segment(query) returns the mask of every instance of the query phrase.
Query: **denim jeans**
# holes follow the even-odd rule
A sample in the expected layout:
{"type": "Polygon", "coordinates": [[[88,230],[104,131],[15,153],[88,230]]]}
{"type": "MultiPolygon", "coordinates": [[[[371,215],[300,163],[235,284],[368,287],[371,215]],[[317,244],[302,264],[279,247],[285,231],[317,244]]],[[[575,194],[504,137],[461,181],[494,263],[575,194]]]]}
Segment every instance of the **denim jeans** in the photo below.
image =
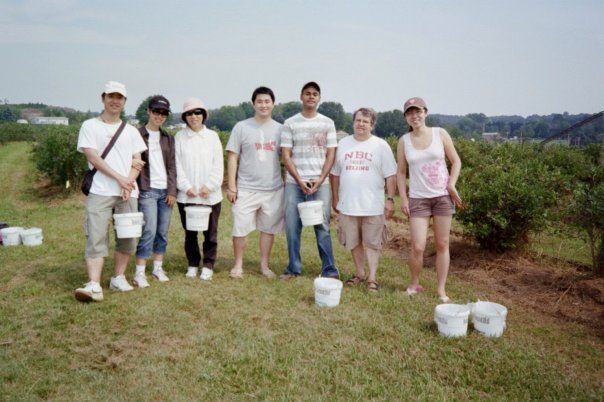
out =
{"type": "Polygon", "coordinates": [[[284,272],[295,275],[301,274],[302,269],[302,265],[300,253],[302,225],[297,205],[301,202],[319,200],[323,200],[323,224],[313,226],[322,263],[322,276],[337,276],[338,272],[335,264],[329,227],[331,207],[331,193],[329,185],[322,185],[313,195],[305,195],[297,184],[290,183],[286,183],[285,188],[285,228],[288,247],[289,259],[289,263],[284,272]]]}
{"type": "Polygon", "coordinates": [[[137,258],[148,259],[152,252],[158,254],[165,254],[167,245],[167,239],[169,226],[172,212],[172,208],[166,204],[167,190],[163,190],[151,188],[149,191],[141,191],[139,195],[138,204],[138,211],[144,213],[144,223],[143,232],[138,244],[136,254],[137,258]]]}

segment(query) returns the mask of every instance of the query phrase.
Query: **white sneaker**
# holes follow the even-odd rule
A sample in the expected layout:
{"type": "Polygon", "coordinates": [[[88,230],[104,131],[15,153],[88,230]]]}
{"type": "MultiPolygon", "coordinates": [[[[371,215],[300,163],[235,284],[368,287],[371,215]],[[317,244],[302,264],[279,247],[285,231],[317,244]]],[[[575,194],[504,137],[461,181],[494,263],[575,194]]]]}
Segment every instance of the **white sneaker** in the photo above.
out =
{"type": "Polygon", "coordinates": [[[185,276],[188,278],[195,278],[197,275],[197,271],[199,270],[195,267],[188,267],[187,272],[185,276]]]}
{"type": "Polygon", "coordinates": [[[139,287],[140,288],[145,288],[150,286],[150,284],[148,282],[145,274],[138,274],[133,277],[133,283],[134,285],[139,287]]]}
{"type": "MultiPolygon", "coordinates": [[[[161,282],[165,282],[169,281],[169,279],[162,268],[157,268],[159,269],[154,269],[152,272],[152,276],[161,282]]],[[[194,274],[193,278],[195,276],[194,274]]]]}
{"type": "Polygon", "coordinates": [[[133,290],[134,288],[129,284],[124,275],[121,275],[116,277],[112,277],[110,281],[110,289],[119,291],[124,292],[133,290]]]}
{"type": "Polygon", "coordinates": [[[99,283],[93,282],[89,282],[85,284],[83,288],[79,288],[74,291],[76,300],[83,302],[96,301],[102,301],[104,297],[103,296],[103,292],[101,287],[99,283]]]}
{"type": "Polygon", "coordinates": [[[211,281],[212,279],[213,274],[213,270],[210,269],[206,267],[203,267],[201,271],[200,278],[202,280],[207,281],[211,281]]]}

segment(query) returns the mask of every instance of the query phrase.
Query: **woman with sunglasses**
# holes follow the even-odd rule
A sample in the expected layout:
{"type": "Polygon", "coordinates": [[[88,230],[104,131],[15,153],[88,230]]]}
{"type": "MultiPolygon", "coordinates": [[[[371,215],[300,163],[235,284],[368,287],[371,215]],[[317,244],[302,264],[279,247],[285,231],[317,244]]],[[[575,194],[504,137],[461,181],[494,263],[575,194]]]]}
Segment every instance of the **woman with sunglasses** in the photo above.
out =
{"type": "Polygon", "coordinates": [[[397,173],[397,182],[401,199],[401,210],[409,219],[411,246],[409,257],[409,265],[411,273],[411,283],[407,288],[407,294],[413,295],[424,290],[419,284],[419,278],[423,263],[423,255],[426,243],[430,217],[432,217],[436,257],[437,294],[441,302],[446,303],[451,302],[444,289],[449,268],[449,240],[452,217],[455,211],[455,205],[460,206],[462,202],[455,186],[461,170],[461,162],[449,134],[442,128],[425,126],[429,109],[423,99],[415,97],[405,101],[403,113],[409,126],[409,132],[400,138],[397,149],[398,168],[397,173]],[[407,171],[409,171],[409,198],[406,189],[406,181],[407,171]],[[448,172],[445,157],[451,162],[451,173],[448,172]]]}
{"type": "Polygon", "coordinates": [[[152,276],[160,282],[165,282],[169,280],[163,269],[163,259],[166,251],[168,231],[173,207],[176,200],[176,178],[175,147],[174,138],[161,128],[170,113],[170,102],[160,94],[151,98],[147,109],[148,122],[138,129],[148,149],[142,153],[142,159],[145,163],[136,181],[140,190],[138,202],[138,210],[144,214],[144,223],[143,232],[137,247],[136,256],[136,267],[133,283],[141,289],[149,286],[145,273],[146,260],[153,255],[153,265],[152,276]]]}
{"type": "Polygon", "coordinates": [[[185,253],[188,261],[187,278],[196,278],[201,261],[201,257],[198,242],[198,231],[187,231],[185,206],[203,205],[210,206],[212,210],[209,219],[208,229],[204,231],[203,254],[203,264],[199,278],[208,282],[212,279],[214,266],[217,254],[217,244],[218,222],[221,209],[222,193],[221,189],[224,171],[222,145],[217,133],[207,128],[204,123],[209,115],[201,100],[194,98],[189,98],[184,103],[181,118],[186,123],[187,127],[177,133],[175,138],[176,148],[177,183],[178,192],[177,197],[177,203],[183,228],[185,232],[185,253]]]}

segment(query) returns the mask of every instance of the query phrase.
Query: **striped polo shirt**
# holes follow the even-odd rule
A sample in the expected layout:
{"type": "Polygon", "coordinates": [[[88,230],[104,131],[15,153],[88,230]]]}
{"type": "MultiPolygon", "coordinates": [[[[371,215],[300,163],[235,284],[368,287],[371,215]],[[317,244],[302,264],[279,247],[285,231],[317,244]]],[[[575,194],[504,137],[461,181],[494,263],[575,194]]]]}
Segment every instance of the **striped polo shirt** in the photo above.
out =
{"type": "MultiPolygon", "coordinates": [[[[325,161],[327,148],[333,148],[337,147],[336,129],[333,120],[319,113],[314,118],[305,118],[300,112],[284,122],[283,128],[281,134],[281,148],[292,148],[292,160],[300,177],[305,181],[318,178],[320,175],[325,161]]],[[[286,182],[295,183],[295,181],[288,171],[286,182]]],[[[327,178],[324,183],[329,183],[327,178]]]]}

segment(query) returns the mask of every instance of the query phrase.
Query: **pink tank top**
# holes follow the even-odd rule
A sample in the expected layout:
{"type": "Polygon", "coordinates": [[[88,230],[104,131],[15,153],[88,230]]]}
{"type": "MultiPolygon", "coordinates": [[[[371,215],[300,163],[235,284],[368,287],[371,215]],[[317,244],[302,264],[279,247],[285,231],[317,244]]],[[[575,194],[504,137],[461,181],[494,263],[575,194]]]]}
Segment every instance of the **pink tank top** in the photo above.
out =
{"type": "Polygon", "coordinates": [[[432,127],[432,140],[430,144],[426,149],[420,150],[415,149],[411,142],[411,133],[404,134],[403,138],[405,149],[405,156],[407,161],[409,173],[409,198],[433,198],[448,195],[447,187],[449,178],[449,174],[446,165],[444,147],[440,135],[440,129],[437,127],[432,127]]]}

